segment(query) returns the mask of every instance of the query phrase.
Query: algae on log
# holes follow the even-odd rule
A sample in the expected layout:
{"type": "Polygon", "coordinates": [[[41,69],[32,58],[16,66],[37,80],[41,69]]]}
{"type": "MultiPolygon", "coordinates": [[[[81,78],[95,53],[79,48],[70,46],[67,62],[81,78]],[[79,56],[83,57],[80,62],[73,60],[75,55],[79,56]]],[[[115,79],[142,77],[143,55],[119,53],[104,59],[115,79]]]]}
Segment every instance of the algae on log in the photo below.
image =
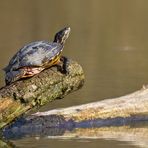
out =
{"type": "Polygon", "coordinates": [[[84,81],[84,74],[81,66],[76,62],[72,60],[68,59],[67,63],[66,64],[66,69],[68,72],[68,74],[61,73],[56,66],[54,66],[49,69],[47,69],[31,78],[21,80],[13,83],[0,89],[0,128],[2,128],[13,120],[21,115],[35,106],[40,106],[45,104],[55,99],[63,97],[69,93],[78,89],[83,85],[84,81]]]}

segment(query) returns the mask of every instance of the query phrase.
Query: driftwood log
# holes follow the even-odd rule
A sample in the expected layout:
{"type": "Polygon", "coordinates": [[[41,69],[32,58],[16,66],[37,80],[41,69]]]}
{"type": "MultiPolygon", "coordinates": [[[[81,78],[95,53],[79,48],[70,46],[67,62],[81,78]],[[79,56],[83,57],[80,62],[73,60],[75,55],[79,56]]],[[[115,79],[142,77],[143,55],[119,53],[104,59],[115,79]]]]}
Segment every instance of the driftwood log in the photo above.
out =
{"type": "Polygon", "coordinates": [[[69,93],[80,88],[83,84],[84,80],[84,74],[82,69],[80,65],[76,62],[69,59],[68,58],[66,65],[66,69],[68,73],[68,74],[61,73],[58,68],[58,67],[55,66],[45,70],[39,74],[34,76],[34,77],[23,80],[18,81],[11,84],[0,89],[0,128],[2,128],[16,118],[30,110],[34,107],[43,105],[52,100],[63,97],[69,93]]]}
{"type": "Polygon", "coordinates": [[[147,121],[148,119],[148,89],[145,87],[140,90],[130,94],[121,97],[110,99],[108,99],[96,102],[81,105],[65,108],[60,109],[56,109],[45,112],[39,112],[32,115],[27,118],[26,117],[26,121],[31,121],[35,123],[36,119],[39,121],[40,118],[43,122],[45,120],[42,118],[48,118],[48,122],[47,126],[51,126],[51,127],[69,124],[75,127],[98,127],[114,125],[118,125],[127,124],[135,121],[147,121]],[[51,124],[50,122],[51,119],[51,124]]]}

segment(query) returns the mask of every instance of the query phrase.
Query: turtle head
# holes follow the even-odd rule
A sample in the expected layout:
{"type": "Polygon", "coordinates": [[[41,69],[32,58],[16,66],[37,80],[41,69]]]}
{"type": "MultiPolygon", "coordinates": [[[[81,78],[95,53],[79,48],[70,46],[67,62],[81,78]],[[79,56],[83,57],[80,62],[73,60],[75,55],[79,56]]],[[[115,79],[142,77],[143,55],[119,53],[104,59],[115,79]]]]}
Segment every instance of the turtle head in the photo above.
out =
{"type": "Polygon", "coordinates": [[[54,42],[55,42],[59,43],[63,45],[68,37],[71,29],[69,28],[71,27],[65,27],[65,28],[56,33],[54,40],[54,42]]]}

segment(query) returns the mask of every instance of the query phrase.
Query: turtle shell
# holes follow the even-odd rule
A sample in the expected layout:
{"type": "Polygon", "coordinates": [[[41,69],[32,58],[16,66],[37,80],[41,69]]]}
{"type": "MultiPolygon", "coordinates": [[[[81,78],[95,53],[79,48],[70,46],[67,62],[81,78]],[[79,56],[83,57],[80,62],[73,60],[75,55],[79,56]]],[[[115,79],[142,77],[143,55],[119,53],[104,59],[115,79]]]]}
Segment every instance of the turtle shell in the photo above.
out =
{"type": "Polygon", "coordinates": [[[52,64],[55,58],[57,58],[57,56],[59,56],[64,46],[59,43],[54,42],[40,41],[35,41],[37,42],[33,42],[29,44],[28,44],[19,50],[13,57],[10,61],[8,66],[5,68],[3,69],[7,72],[19,69],[20,68],[25,67],[40,66],[38,67],[46,66],[48,67],[47,63],[52,65],[52,64]]]}

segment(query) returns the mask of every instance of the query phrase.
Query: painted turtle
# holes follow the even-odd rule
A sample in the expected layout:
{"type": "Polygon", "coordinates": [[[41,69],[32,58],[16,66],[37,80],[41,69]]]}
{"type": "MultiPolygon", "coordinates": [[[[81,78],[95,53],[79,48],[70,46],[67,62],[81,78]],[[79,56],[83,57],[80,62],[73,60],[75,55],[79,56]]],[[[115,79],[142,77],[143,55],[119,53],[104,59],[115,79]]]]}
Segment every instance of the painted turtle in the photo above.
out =
{"type": "Polygon", "coordinates": [[[54,40],[53,42],[43,41],[38,41],[30,43],[26,45],[17,52],[12,58],[9,63],[7,67],[4,68],[5,74],[6,75],[5,78],[6,85],[7,85],[22,78],[25,78],[34,76],[34,75],[39,73],[45,69],[57,64],[60,62],[61,53],[63,49],[64,45],[65,42],[69,35],[70,31],[70,27],[66,27],[55,34],[54,40]]]}

